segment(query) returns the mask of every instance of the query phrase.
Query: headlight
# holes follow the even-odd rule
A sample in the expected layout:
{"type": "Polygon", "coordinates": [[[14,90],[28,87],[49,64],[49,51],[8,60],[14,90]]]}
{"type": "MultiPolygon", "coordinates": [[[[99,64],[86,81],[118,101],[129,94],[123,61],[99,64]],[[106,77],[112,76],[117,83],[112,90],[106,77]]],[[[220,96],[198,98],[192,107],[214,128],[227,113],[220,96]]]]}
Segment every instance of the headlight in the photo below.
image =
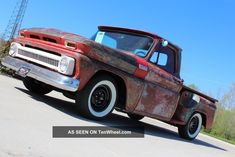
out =
{"type": "Polygon", "coordinates": [[[17,43],[12,43],[9,51],[9,55],[11,56],[15,56],[16,52],[17,54],[18,48],[17,43]]]}
{"type": "Polygon", "coordinates": [[[74,60],[74,59],[70,57],[64,56],[63,55],[60,61],[59,68],[59,72],[60,72],[67,75],[72,75],[74,68],[74,63],[75,65],[74,60]]]}
{"type": "Polygon", "coordinates": [[[65,72],[67,71],[69,63],[67,58],[65,57],[61,59],[60,64],[60,71],[64,73],[65,72]]]}

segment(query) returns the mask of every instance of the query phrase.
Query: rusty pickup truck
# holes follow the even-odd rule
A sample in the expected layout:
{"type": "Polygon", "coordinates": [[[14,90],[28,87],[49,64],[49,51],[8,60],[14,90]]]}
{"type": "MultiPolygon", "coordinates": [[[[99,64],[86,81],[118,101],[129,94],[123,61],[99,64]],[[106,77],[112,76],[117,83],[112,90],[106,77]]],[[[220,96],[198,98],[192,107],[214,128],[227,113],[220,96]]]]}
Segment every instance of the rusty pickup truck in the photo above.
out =
{"type": "Polygon", "coordinates": [[[65,96],[74,99],[79,112],[84,116],[88,118],[99,120],[107,116],[112,112],[114,108],[118,111],[126,113],[132,120],[140,120],[145,116],[160,120],[177,127],[180,137],[190,140],[194,139],[198,134],[202,126],[208,129],[212,127],[214,117],[216,109],[216,100],[200,92],[185,86],[180,76],[181,60],[181,49],[165,39],[157,35],[139,30],[106,26],[100,26],[94,36],[90,39],[74,34],[61,31],[56,29],[34,28],[21,30],[18,37],[12,42],[9,52],[9,55],[3,59],[2,63],[7,67],[16,71],[18,75],[22,76],[25,87],[30,91],[34,93],[43,95],[55,90],[62,92],[65,96]]]}

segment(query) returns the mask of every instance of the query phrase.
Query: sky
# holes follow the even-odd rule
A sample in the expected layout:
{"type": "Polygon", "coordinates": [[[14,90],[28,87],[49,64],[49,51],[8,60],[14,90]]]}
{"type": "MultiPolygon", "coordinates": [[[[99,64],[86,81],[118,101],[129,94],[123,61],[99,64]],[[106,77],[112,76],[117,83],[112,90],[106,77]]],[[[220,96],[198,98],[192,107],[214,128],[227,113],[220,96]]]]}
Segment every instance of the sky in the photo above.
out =
{"type": "MultiPolygon", "coordinates": [[[[235,0],[171,0],[166,1],[152,0],[88,0],[84,1],[78,0],[30,0],[22,24],[22,28],[40,27],[55,28],[89,37],[90,37],[97,31],[97,26],[102,25],[116,26],[132,28],[151,32],[159,35],[179,46],[183,49],[182,56],[182,62],[181,77],[185,80],[185,84],[194,84],[202,91],[217,98],[227,91],[233,82],[235,84],[235,44],[233,43],[235,40],[235,0]]],[[[0,33],[4,32],[13,10],[18,0],[2,0],[0,7],[0,33]]]]}

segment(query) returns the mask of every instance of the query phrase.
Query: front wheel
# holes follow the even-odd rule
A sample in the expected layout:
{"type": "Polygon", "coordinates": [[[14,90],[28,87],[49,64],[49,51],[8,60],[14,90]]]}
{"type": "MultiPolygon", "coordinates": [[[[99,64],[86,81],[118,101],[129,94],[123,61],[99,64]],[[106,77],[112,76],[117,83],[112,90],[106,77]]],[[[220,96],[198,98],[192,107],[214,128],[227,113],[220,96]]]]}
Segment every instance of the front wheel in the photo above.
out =
{"type": "Polygon", "coordinates": [[[202,126],[202,118],[201,114],[197,113],[194,113],[188,121],[186,125],[180,126],[178,128],[178,132],[180,136],[181,137],[188,140],[192,140],[196,138],[200,131],[202,126]]]}
{"type": "Polygon", "coordinates": [[[106,75],[96,77],[90,81],[83,91],[79,92],[76,99],[76,102],[78,110],[82,115],[88,118],[99,120],[109,115],[113,110],[117,102],[118,96],[116,81],[111,77],[106,75]]]}
{"type": "Polygon", "coordinates": [[[48,85],[47,85],[32,78],[28,77],[27,77],[23,79],[23,83],[26,88],[31,92],[36,94],[43,95],[50,93],[53,90],[49,88],[48,85]]]}

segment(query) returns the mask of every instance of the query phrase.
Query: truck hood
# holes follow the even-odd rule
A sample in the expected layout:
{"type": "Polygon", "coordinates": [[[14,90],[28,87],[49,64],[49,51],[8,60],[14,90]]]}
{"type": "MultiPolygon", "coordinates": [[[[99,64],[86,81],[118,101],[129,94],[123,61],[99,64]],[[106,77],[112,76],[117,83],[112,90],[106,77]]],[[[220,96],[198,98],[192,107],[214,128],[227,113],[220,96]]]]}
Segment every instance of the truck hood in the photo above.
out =
{"type": "Polygon", "coordinates": [[[123,51],[111,48],[98,43],[91,40],[87,38],[75,34],[62,31],[57,29],[46,28],[32,28],[30,29],[21,30],[20,32],[21,36],[23,36],[29,38],[34,38],[39,40],[43,40],[49,42],[51,42],[51,44],[61,46],[65,46],[65,43],[68,42],[74,43],[76,45],[76,49],[69,49],[76,52],[82,53],[82,54],[94,59],[120,69],[131,74],[133,74],[136,70],[138,66],[138,61],[142,62],[140,63],[146,62],[145,60],[128,52],[123,51]]]}

